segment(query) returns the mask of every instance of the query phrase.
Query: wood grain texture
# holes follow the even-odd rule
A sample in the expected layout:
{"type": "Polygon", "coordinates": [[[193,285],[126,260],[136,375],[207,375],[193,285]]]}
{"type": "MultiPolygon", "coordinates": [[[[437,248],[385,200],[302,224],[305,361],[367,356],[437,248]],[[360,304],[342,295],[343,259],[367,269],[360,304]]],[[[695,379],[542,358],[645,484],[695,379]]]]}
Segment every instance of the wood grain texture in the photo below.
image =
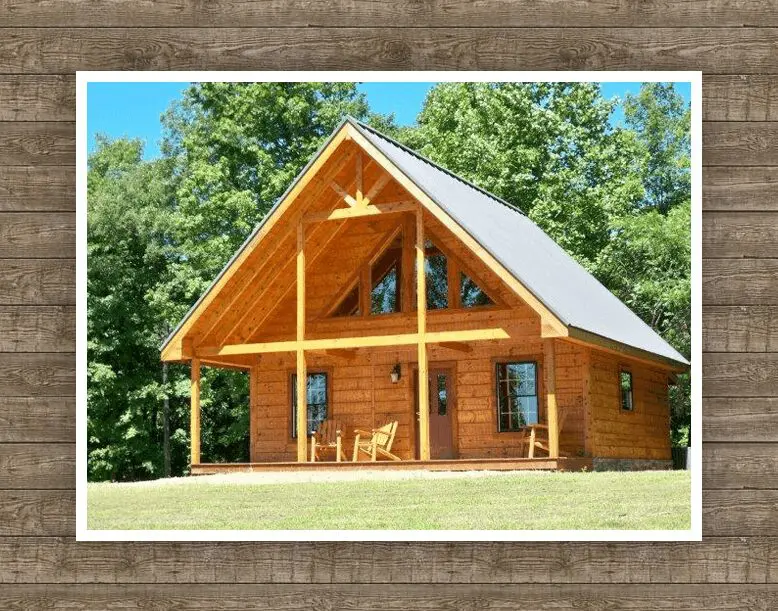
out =
{"type": "Polygon", "coordinates": [[[739,122],[708,122],[703,132],[703,164],[707,166],[755,166],[778,165],[778,122],[743,123],[739,122]]]}
{"type": "Polygon", "coordinates": [[[3,490],[0,496],[0,537],[15,536],[74,536],[75,532],[73,516],[75,512],[75,490],[3,490]]]}
{"type": "Polygon", "coordinates": [[[716,397],[703,400],[703,440],[713,442],[730,442],[734,439],[745,442],[778,442],[778,397],[743,398],[716,397]]]}
{"type": "Polygon", "coordinates": [[[33,212],[38,211],[47,211],[54,212],[75,210],[75,174],[72,168],[60,166],[0,166],[0,212],[15,211],[33,212]]]}
{"type": "Polygon", "coordinates": [[[72,305],[76,304],[75,285],[75,260],[17,259],[0,259],[0,305],[72,305]]]}
{"type": "Polygon", "coordinates": [[[22,442],[75,442],[75,396],[53,396],[49,397],[0,397],[0,443],[11,442],[17,443],[22,442]]]}
{"type": "Polygon", "coordinates": [[[778,167],[743,167],[722,166],[718,167],[704,167],[703,172],[703,211],[716,211],[737,212],[741,211],[760,212],[773,212],[778,211],[778,167]]]}
{"type": "Polygon", "coordinates": [[[457,543],[339,542],[323,543],[305,542],[283,543],[254,542],[184,543],[76,543],[72,537],[0,537],[0,583],[59,583],[148,584],[154,590],[159,584],[226,583],[246,584],[255,583],[392,584],[399,590],[406,584],[441,584],[443,590],[457,583],[473,587],[479,584],[654,584],[733,583],[774,584],[778,579],[778,539],[770,537],[709,537],[700,542],[621,542],[599,543],[523,542],[519,543],[465,542],[457,543]]]}
{"type": "Polygon", "coordinates": [[[42,585],[28,587],[6,586],[0,594],[0,603],[4,608],[19,609],[64,607],[78,609],[125,609],[129,608],[210,610],[215,608],[260,611],[322,608],[324,600],[328,609],[362,609],[368,611],[391,611],[457,609],[501,610],[518,608],[517,601],[521,601],[521,608],[540,610],[615,609],[642,611],[675,611],[756,609],[767,610],[778,604],[778,593],[768,585],[643,585],[639,586],[566,584],[552,588],[542,585],[449,585],[443,588],[432,585],[374,586],[367,588],[357,585],[210,585],[121,585],[113,586],[91,584],[82,586],[42,585]]]}
{"type": "Polygon", "coordinates": [[[10,444],[0,444],[0,489],[61,489],[72,490],[75,486],[75,443],[30,444],[12,443],[10,444]]]}
{"type": "Polygon", "coordinates": [[[778,121],[778,82],[774,75],[759,75],[706,75],[703,80],[703,119],[709,121],[778,121]]]}
{"type": "Polygon", "coordinates": [[[0,213],[0,258],[73,258],[75,254],[75,216],[71,213],[0,213]]]}
{"type": "MultiPolygon", "coordinates": [[[[0,121],[75,121],[75,78],[71,75],[39,75],[19,74],[15,75],[0,75],[0,121]]],[[[703,121],[778,121],[778,75],[765,75],[729,74],[706,76],[703,82],[703,121]]],[[[89,15],[94,13],[97,6],[91,5],[89,15]]],[[[317,8],[325,3],[316,3],[317,8]]],[[[374,6],[384,6],[373,2],[374,6]]]]}
{"type": "Polygon", "coordinates": [[[778,445],[770,443],[733,443],[705,443],[705,456],[703,462],[703,495],[710,489],[757,489],[774,487],[778,479],[778,445]]]}
{"type": "Polygon", "coordinates": [[[75,121],[75,78],[71,75],[36,76],[28,75],[0,75],[0,121],[75,121]]]}
{"type": "Polygon", "coordinates": [[[778,50],[775,46],[776,28],[493,28],[487,33],[481,28],[440,28],[434,29],[369,27],[361,29],[356,37],[352,28],[172,28],[0,28],[0,73],[68,74],[77,66],[79,70],[187,70],[195,66],[200,69],[239,70],[269,69],[352,70],[369,68],[375,70],[456,70],[513,70],[517,69],[598,70],[650,69],[655,70],[699,70],[713,74],[770,74],[778,72],[778,50]]]}
{"type": "Polygon", "coordinates": [[[334,0],[310,3],[303,0],[293,0],[288,2],[239,0],[222,0],[200,3],[190,0],[162,0],[139,3],[129,0],[113,0],[97,4],[84,0],[73,0],[56,7],[44,0],[1,0],[0,10],[6,17],[5,26],[144,27],[272,27],[277,28],[338,25],[358,28],[380,23],[390,28],[443,27],[555,27],[599,27],[605,20],[612,26],[662,27],[674,23],[692,22],[697,26],[776,26],[778,22],[770,0],[743,0],[733,3],[723,3],[712,0],[689,2],[674,2],[667,0],[644,0],[638,4],[620,0],[572,0],[567,2],[533,0],[519,10],[511,0],[497,0],[489,3],[488,10],[467,0],[431,0],[424,2],[401,0],[390,5],[369,0],[334,0]]]}
{"type": "Polygon", "coordinates": [[[706,326],[703,335],[703,350],[711,352],[778,352],[778,306],[704,306],[703,311],[706,326]]]}
{"type": "Polygon", "coordinates": [[[41,166],[50,165],[75,165],[75,133],[74,124],[62,122],[5,122],[0,124],[0,165],[24,166],[31,165],[41,166]]]}
{"type": "Polygon", "coordinates": [[[63,353],[0,353],[0,396],[25,397],[67,396],[75,394],[75,359],[73,354],[63,353]]]}
{"type": "MultiPolygon", "coordinates": [[[[702,272],[702,282],[703,304],[710,305],[761,305],[778,303],[778,259],[709,259],[703,261],[702,272]]],[[[707,327],[704,321],[703,328],[707,327]]]]}
{"type": "MultiPolygon", "coordinates": [[[[0,498],[0,537],[17,536],[40,536],[75,537],[75,524],[72,517],[75,513],[75,490],[45,489],[4,489],[0,498]]],[[[778,536],[778,490],[751,490],[713,489],[707,491],[703,499],[703,514],[704,536],[778,536]]]]}
{"type": "Polygon", "coordinates": [[[778,343],[774,319],[778,301],[778,261],[773,214],[778,210],[778,16],[773,0],[716,1],[542,0],[475,3],[464,0],[402,0],[393,4],[370,0],[278,1],[229,0],[91,1],[0,0],[0,214],[0,227],[0,357],[0,489],[0,561],[0,607],[147,608],[488,608],[775,609],[778,556],[775,509],[778,472],[778,343]],[[704,168],[703,361],[703,430],[704,540],[700,543],[218,543],[92,544],[74,542],[75,382],[74,330],[75,278],[73,218],[75,207],[75,71],[90,69],[326,69],[674,69],[703,71],[704,168]]]}
{"type": "Polygon", "coordinates": [[[776,536],[778,532],[778,490],[710,490],[705,493],[703,503],[703,536],[776,536]]]}
{"type": "Polygon", "coordinates": [[[742,212],[711,212],[705,215],[703,221],[702,246],[704,259],[723,258],[778,258],[778,214],[771,212],[742,212]]]}
{"type": "Polygon", "coordinates": [[[755,397],[774,396],[778,395],[778,386],[775,382],[778,378],[778,353],[708,353],[703,355],[703,375],[705,379],[703,386],[703,396],[730,397],[755,397]]]}
{"type": "Polygon", "coordinates": [[[0,352],[75,352],[75,308],[71,306],[0,306],[0,352]]]}
{"type": "MultiPolygon", "coordinates": [[[[703,485],[706,490],[721,489],[739,489],[743,488],[772,490],[778,488],[778,443],[753,443],[730,442],[705,442],[703,446],[703,485]],[[736,462],[737,468],[724,469],[728,460],[736,462]]],[[[35,488],[58,489],[72,489],[75,485],[73,474],[66,471],[75,465],[75,444],[71,443],[0,443],[0,465],[5,465],[4,473],[0,473],[0,489],[23,489],[28,477],[36,482],[35,488]],[[65,466],[52,469],[53,464],[65,466]]]]}

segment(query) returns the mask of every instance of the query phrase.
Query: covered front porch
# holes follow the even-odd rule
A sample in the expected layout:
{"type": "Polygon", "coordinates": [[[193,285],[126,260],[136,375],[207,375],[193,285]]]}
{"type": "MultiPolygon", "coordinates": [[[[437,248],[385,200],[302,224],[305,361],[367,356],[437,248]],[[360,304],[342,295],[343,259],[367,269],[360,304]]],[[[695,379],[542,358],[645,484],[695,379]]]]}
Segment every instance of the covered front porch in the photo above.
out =
{"type": "MultiPolygon", "coordinates": [[[[543,336],[544,325],[534,313],[498,306],[469,311],[431,311],[427,310],[427,273],[415,273],[415,287],[404,289],[404,294],[415,296],[415,308],[381,317],[379,322],[368,317],[343,319],[310,323],[306,307],[306,224],[302,218],[297,230],[295,340],[198,346],[191,361],[191,468],[193,474],[241,470],[350,469],[497,470],[532,469],[581,469],[588,465],[587,460],[560,458],[560,422],[556,391],[557,339],[543,336]],[[252,413],[252,462],[235,464],[202,463],[200,449],[200,366],[238,366],[249,371],[252,413]],[[494,393],[496,369],[506,360],[531,365],[535,400],[535,419],[524,428],[502,432],[494,393]],[[311,416],[311,376],[325,379],[325,419],[342,423],[342,450],[318,456],[310,432],[320,430],[324,422],[311,416]],[[392,424],[396,427],[397,442],[388,461],[388,452],[354,452],[355,430],[369,431],[392,424]],[[285,403],[292,403],[291,420],[288,424],[285,403]],[[305,404],[308,410],[294,408],[305,404]],[[289,451],[292,443],[294,462],[289,451]]],[[[416,207],[412,266],[424,270],[427,251],[422,211],[416,207]]]]}

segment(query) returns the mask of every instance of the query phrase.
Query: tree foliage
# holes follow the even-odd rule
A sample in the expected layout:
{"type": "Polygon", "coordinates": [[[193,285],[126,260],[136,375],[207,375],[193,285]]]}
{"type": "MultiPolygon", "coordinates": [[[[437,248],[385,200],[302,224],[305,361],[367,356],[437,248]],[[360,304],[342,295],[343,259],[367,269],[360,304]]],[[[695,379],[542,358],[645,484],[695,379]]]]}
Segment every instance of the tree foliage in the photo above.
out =
{"type": "MultiPolygon", "coordinates": [[[[581,83],[445,83],[431,89],[416,126],[397,128],[392,117],[373,114],[353,83],[205,83],[192,85],[164,116],[162,159],[142,162],[142,143],[132,140],[100,141],[88,164],[88,392],[89,476],[94,479],[132,479],[158,477],[162,471],[163,400],[169,398],[170,448],[173,474],[183,473],[188,463],[188,368],[171,365],[164,385],[158,347],[346,113],[373,124],[446,167],[521,208],[633,310],[685,355],[690,353],[690,238],[689,109],[670,84],[649,84],[622,102],[604,100],[597,85],[581,83]],[[624,127],[613,127],[610,119],[617,103],[624,104],[624,127]]],[[[243,373],[204,369],[202,455],[209,461],[248,459],[247,379],[243,373]]],[[[689,384],[685,377],[672,392],[674,440],[688,440],[689,384]]]]}

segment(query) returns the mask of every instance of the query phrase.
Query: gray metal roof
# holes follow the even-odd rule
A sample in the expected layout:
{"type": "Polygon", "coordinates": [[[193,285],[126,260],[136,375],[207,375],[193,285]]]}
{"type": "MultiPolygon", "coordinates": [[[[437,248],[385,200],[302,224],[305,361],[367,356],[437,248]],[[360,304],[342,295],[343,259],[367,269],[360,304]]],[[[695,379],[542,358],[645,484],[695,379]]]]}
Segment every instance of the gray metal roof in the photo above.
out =
{"type": "Polygon", "coordinates": [[[494,257],[566,325],[687,365],[688,361],[557,244],[549,236],[518,209],[358,121],[349,118],[350,123],[494,257]]]}

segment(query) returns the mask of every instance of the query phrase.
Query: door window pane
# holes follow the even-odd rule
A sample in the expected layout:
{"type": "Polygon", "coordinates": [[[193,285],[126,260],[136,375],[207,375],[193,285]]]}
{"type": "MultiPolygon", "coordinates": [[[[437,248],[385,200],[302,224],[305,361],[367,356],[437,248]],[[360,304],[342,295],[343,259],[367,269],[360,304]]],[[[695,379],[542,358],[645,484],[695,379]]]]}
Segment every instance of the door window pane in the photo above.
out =
{"type": "Polygon", "coordinates": [[[438,374],[437,377],[438,415],[445,416],[447,412],[447,374],[438,374]]]}

